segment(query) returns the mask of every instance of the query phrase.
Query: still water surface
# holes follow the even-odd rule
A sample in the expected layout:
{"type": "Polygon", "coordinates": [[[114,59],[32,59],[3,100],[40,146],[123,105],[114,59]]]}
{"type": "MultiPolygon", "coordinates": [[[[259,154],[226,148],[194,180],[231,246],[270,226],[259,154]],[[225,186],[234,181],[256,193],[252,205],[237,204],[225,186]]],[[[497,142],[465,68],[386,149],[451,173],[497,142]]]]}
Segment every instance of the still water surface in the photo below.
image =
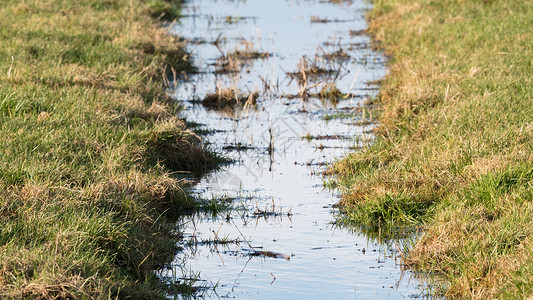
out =
{"type": "Polygon", "coordinates": [[[193,41],[189,48],[199,72],[181,77],[173,94],[186,107],[182,114],[188,119],[212,131],[207,137],[212,146],[236,162],[202,178],[193,190],[198,196],[206,199],[229,197],[238,209],[215,217],[201,214],[184,218],[184,249],[175,259],[176,270],[167,274],[185,278],[199,275],[198,285],[217,284],[215,291],[203,293],[206,298],[269,299],[336,299],[409,298],[418,296],[420,282],[408,271],[402,270],[395,251],[396,240],[384,245],[358,232],[335,226],[334,204],[339,200],[339,192],[323,188],[328,179],[321,174],[330,163],[372,140],[369,132],[373,127],[370,114],[362,107],[363,102],[377,93],[375,82],[385,75],[384,57],[369,47],[369,38],[360,33],[366,26],[364,15],[370,7],[365,1],[330,1],[249,0],[243,1],[198,0],[186,2],[180,22],[172,26],[171,31],[181,37],[193,41]],[[236,106],[219,109],[202,106],[200,100],[217,89],[232,88],[244,93],[258,92],[257,105],[236,106]],[[346,95],[338,101],[323,100],[311,96],[326,86],[335,86],[346,95]],[[220,58],[237,50],[241,53],[255,53],[259,58],[242,59],[229,67],[220,58]],[[319,76],[306,75],[305,81],[297,78],[304,66],[327,71],[319,76]]]}

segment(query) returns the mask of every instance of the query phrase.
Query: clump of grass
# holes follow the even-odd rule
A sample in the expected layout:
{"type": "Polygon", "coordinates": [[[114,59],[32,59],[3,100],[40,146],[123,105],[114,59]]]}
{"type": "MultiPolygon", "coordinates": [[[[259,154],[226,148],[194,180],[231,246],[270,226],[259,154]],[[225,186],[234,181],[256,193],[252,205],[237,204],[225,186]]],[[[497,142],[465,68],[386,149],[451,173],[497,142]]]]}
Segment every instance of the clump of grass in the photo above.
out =
{"type": "Polygon", "coordinates": [[[208,107],[220,109],[224,108],[228,106],[233,107],[237,105],[255,105],[259,96],[259,92],[247,93],[240,93],[237,89],[233,88],[227,88],[225,89],[217,89],[214,93],[206,95],[202,101],[202,104],[208,107]]]}
{"type": "Polygon", "coordinates": [[[337,163],[334,169],[343,176],[338,183],[346,194],[343,203],[349,219],[358,224],[425,224],[425,233],[405,256],[405,262],[418,270],[441,273],[446,280],[444,295],[448,297],[472,297],[478,299],[516,297],[530,297],[533,293],[532,221],[533,117],[530,58],[532,33],[524,30],[532,16],[531,1],[492,1],[430,2],[415,0],[377,1],[370,15],[370,33],[374,35],[374,43],[391,56],[390,69],[377,100],[382,106],[379,127],[375,130],[376,138],[373,144],[337,163]]]}
{"type": "Polygon", "coordinates": [[[343,93],[335,84],[325,84],[317,94],[313,94],[313,97],[314,96],[320,99],[320,100],[329,102],[333,104],[338,104],[338,102],[342,99],[347,99],[352,95],[343,93]]]}
{"type": "Polygon", "coordinates": [[[192,199],[191,204],[184,213],[190,215],[197,214],[202,216],[207,215],[211,217],[216,217],[226,213],[231,213],[235,208],[235,198],[225,196],[213,197],[209,199],[192,199]]]}
{"type": "Polygon", "coordinates": [[[358,197],[354,198],[345,197],[339,204],[342,208],[346,202],[349,209],[344,211],[343,219],[352,222],[369,225],[374,227],[379,226],[387,228],[402,226],[410,226],[418,224],[425,218],[432,205],[431,201],[427,200],[422,200],[403,195],[392,196],[384,194],[381,198],[373,199],[364,205],[350,206],[350,203],[355,201],[360,202],[369,200],[365,194],[353,194],[349,197],[358,197]]]}

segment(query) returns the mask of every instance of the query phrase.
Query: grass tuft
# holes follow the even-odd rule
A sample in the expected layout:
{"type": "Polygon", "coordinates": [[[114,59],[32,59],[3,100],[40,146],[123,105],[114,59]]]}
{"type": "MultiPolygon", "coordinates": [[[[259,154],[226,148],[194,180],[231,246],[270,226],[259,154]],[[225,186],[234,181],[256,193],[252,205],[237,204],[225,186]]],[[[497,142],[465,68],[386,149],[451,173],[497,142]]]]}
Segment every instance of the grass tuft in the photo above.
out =
{"type": "Polygon", "coordinates": [[[206,95],[202,102],[203,105],[210,107],[221,109],[227,106],[232,107],[239,105],[255,105],[259,96],[259,92],[249,93],[241,93],[234,88],[228,88],[226,89],[217,89],[214,93],[206,95]]]}

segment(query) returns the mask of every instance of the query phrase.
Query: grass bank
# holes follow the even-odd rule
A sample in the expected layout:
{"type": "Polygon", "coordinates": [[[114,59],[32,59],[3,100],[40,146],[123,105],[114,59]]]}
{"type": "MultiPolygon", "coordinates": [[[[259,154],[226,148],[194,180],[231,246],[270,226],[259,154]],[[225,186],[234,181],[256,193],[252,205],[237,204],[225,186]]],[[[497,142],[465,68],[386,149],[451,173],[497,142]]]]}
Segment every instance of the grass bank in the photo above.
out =
{"type": "Polygon", "coordinates": [[[0,4],[0,157],[0,298],[158,298],[164,296],[166,285],[153,275],[153,270],[172,259],[176,247],[172,219],[189,202],[183,189],[185,182],[178,177],[176,171],[201,172],[213,164],[213,157],[204,149],[200,140],[175,115],[176,108],[167,97],[162,84],[164,75],[171,67],[178,71],[189,68],[185,53],[176,39],[168,36],[164,29],[158,28],[158,19],[171,19],[179,14],[179,2],[128,0],[27,0],[3,0],[0,4]]]}
{"type": "Polygon", "coordinates": [[[405,262],[416,269],[443,274],[448,284],[442,291],[447,297],[486,299],[490,298],[531,297],[533,293],[533,46],[533,2],[529,0],[455,0],[437,1],[415,0],[377,0],[369,16],[370,30],[376,44],[390,56],[389,71],[376,102],[380,104],[380,125],[376,130],[376,140],[373,144],[337,163],[334,168],[342,175],[339,184],[346,194],[342,202],[346,209],[346,220],[357,224],[388,226],[424,224],[425,233],[407,254],[405,262]]]}

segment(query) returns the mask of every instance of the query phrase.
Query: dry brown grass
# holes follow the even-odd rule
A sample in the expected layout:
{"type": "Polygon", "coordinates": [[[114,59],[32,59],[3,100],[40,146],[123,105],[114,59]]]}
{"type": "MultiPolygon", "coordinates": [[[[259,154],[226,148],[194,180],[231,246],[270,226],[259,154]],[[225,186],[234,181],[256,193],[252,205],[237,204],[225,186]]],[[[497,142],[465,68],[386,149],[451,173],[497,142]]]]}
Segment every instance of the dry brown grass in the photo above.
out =
{"type": "Polygon", "coordinates": [[[259,92],[249,93],[240,93],[237,89],[233,88],[228,88],[224,89],[217,89],[214,93],[206,95],[202,102],[203,105],[210,107],[221,109],[227,106],[232,107],[238,105],[255,105],[259,96],[259,92]]]}

